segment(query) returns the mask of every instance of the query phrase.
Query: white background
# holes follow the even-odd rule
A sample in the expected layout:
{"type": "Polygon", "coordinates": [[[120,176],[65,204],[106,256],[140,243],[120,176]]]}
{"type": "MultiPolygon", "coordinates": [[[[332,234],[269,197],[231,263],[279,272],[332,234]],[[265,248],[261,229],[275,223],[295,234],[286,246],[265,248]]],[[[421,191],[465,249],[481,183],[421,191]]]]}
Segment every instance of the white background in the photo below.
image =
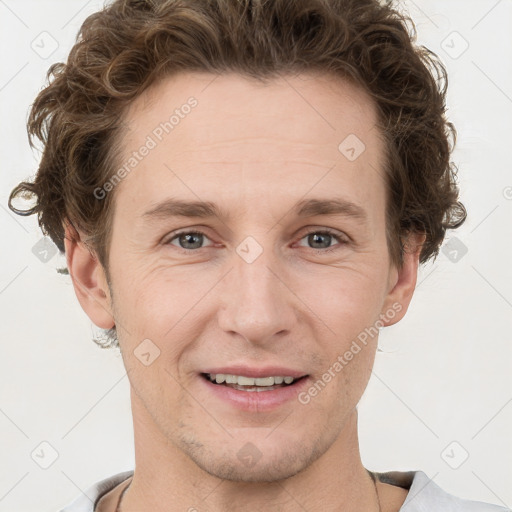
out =
{"type": "MultiPolygon", "coordinates": [[[[419,41],[440,55],[449,70],[449,117],[456,125],[459,137],[454,159],[460,170],[461,195],[469,213],[465,226],[447,238],[457,237],[468,252],[455,263],[444,253],[422,269],[416,294],[407,316],[399,325],[383,330],[373,377],[360,405],[361,446],[364,464],[375,471],[421,469],[446,491],[467,498],[512,506],[512,167],[512,0],[415,0],[402,3],[416,22],[419,41]]],[[[100,349],[92,342],[93,326],[78,305],[69,277],[55,273],[64,261],[58,254],[45,264],[32,253],[32,248],[42,237],[34,217],[19,218],[7,210],[8,193],[21,180],[32,176],[37,167],[38,154],[30,151],[24,127],[30,104],[41,87],[49,64],[65,59],[84,17],[102,7],[100,0],[0,0],[0,116],[1,120],[0,227],[3,245],[0,254],[0,297],[2,356],[0,360],[0,511],[54,512],[73,500],[91,484],[114,473],[133,468],[133,441],[128,382],[118,351],[100,349]],[[30,456],[43,440],[49,442],[58,453],[57,461],[47,469],[40,468],[30,456]],[[55,52],[45,60],[32,48],[45,37],[47,50],[52,44],[45,31],[59,44],[55,52]]]]}

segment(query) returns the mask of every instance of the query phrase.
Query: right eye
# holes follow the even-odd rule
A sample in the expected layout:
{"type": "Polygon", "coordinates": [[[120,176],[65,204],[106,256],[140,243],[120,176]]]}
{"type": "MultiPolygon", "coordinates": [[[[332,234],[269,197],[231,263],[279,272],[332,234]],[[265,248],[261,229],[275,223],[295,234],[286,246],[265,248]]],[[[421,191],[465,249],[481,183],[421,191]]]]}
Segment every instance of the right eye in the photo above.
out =
{"type": "Polygon", "coordinates": [[[205,238],[209,240],[209,239],[203,232],[197,231],[182,231],[177,233],[171,238],[167,241],[166,241],[164,245],[172,245],[176,246],[184,251],[189,252],[199,249],[203,248],[202,244],[205,238]],[[175,240],[177,244],[173,243],[175,240]]]}

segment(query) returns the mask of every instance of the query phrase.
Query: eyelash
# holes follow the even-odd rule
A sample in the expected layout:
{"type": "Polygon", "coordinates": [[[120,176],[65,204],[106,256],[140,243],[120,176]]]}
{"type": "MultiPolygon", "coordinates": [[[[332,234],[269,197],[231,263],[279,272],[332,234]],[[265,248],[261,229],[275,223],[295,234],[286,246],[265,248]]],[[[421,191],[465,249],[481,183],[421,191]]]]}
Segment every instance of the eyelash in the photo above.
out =
{"type": "MultiPolygon", "coordinates": [[[[312,234],[329,235],[336,239],[340,245],[346,245],[349,241],[336,232],[328,228],[324,228],[322,229],[313,229],[305,233],[299,240],[299,241],[312,234]]],[[[183,235],[189,234],[190,235],[202,235],[209,239],[209,238],[203,231],[189,230],[184,230],[176,233],[163,244],[166,245],[172,245],[171,242],[183,235]]],[[[340,248],[335,246],[321,249],[308,248],[317,253],[323,253],[323,254],[331,252],[340,248]]],[[[202,247],[198,249],[185,249],[177,246],[173,246],[183,253],[191,253],[206,248],[202,247]]]]}

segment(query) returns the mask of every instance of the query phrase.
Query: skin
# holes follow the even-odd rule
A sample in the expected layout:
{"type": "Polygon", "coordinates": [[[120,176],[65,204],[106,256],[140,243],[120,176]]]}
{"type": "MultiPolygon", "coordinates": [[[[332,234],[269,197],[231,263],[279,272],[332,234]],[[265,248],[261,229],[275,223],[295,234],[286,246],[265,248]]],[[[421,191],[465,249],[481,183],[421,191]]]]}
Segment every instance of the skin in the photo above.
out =
{"type": "MultiPolygon", "coordinates": [[[[67,228],[66,250],[68,265],[80,304],[95,324],[106,329],[116,325],[123,358],[130,382],[135,441],[136,471],[122,502],[122,512],[206,510],[324,511],[378,510],[375,488],[360,460],[357,430],[357,406],[370,378],[379,336],[375,336],[307,405],[294,399],[271,411],[240,411],[208,392],[199,373],[206,368],[241,363],[253,366],[279,365],[299,370],[315,382],[347,351],[358,335],[384,315],[384,326],[398,322],[407,310],[416,282],[421,235],[412,235],[400,269],[391,263],[385,232],[386,185],[383,178],[384,146],[378,134],[376,107],[363,90],[338,78],[313,74],[275,78],[265,85],[234,74],[217,76],[187,73],[163,80],[136,99],[124,118],[129,128],[122,138],[122,153],[127,158],[142,145],[150,133],[193,95],[199,104],[117,185],[109,259],[110,286],[96,257],[81,241],[84,235],[67,228]],[[148,220],[143,213],[169,197],[214,202],[228,217],[196,218],[170,217],[148,220]],[[364,209],[365,221],[341,214],[299,218],[292,207],[305,198],[349,200],[364,209]],[[350,134],[356,134],[367,149],[354,161],[349,161],[337,147],[350,134]],[[235,249],[250,235],[264,251],[251,264],[241,258],[235,249]],[[158,358],[146,367],[133,352],[147,338],[161,350],[158,358]],[[249,442],[262,454],[257,463],[248,467],[236,454],[249,442]],[[183,228],[205,234],[188,242],[175,236],[183,228]],[[332,229],[340,238],[326,236],[315,243],[307,234],[332,229]]],[[[382,511],[399,510],[407,492],[388,484],[377,484],[382,511]]],[[[114,510],[120,487],[111,496],[105,510],[114,510]]]]}

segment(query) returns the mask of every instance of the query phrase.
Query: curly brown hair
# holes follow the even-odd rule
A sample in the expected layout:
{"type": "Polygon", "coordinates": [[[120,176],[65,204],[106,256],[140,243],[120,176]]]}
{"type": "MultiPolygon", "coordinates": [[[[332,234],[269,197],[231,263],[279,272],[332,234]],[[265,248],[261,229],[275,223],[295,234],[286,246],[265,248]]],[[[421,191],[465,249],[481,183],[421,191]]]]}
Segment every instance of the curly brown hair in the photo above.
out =
{"type": "Polygon", "coordinates": [[[37,213],[40,227],[64,251],[64,223],[69,222],[84,233],[108,274],[108,249],[114,193],[100,200],[94,192],[111,178],[119,164],[116,152],[122,135],[123,114],[131,102],[152,84],[176,72],[199,71],[217,74],[231,71],[260,80],[269,79],[283,73],[291,74],[314,71],[340,76],[358,85],[370,94],[377,106],[381,131],[386,141],[387,206],[386,215],[388,245],[393,262],[401,264],[407,232],[418,232],[427,234],[419,257],[421,264],[437,255],[447,229],[455,229],[467,218],[464,206],[457,200],[456,167],[450,160],[456,136],[455,127],[445,119],[447,72],[435,53],[417,44],[413,21],[388,3],[368,0],[116,0],[101,11],[89,16],[83,24],[66,63],[55,63],[47,73],[48,85],[38,95],[32,107],[27,125],[31,146],[38,137],[44,147],[38,172],[33,182],[21,182],[11,193],[8,206],[21,216],[37,213]],[[14,207],[13,199],[34,197],[38,198],[34,206],[24,210],[14,207]]]}

